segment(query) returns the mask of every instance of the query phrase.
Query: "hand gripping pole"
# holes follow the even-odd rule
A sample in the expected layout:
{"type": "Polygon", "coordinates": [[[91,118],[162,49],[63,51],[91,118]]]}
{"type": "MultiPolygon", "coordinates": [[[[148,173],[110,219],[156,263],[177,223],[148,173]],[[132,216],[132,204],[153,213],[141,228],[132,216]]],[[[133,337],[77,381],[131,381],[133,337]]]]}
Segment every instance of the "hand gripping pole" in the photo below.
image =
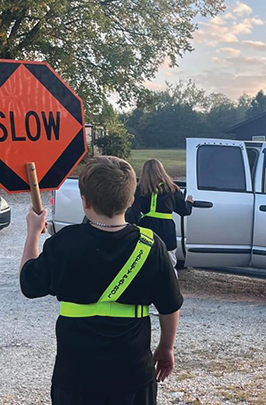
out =
{"type": "MultiPolygon", "coordinates": [[[[43,209],[40,191],[38,181],[35,164],[34,162],[29,162],[31,163],[26,163],[26,166],[31,194],[32,205],[35,212],[39,215],[42,213],[43,209]]],[[[42,231],[42,233],[46,233],[46,227],[44,227],[42,231]]]]}

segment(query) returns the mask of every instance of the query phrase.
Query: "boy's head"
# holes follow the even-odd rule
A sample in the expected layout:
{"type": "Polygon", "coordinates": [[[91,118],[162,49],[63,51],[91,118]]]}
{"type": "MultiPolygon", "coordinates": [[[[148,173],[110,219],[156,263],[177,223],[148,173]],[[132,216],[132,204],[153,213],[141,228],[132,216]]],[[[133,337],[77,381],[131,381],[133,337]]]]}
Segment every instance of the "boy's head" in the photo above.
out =
{"type": "Polygon", "coordinates": [[[136,187],[136,175],[131,165],[124,160],[113,156],[101,156],[91,158],[80,174],[79,179],[79,185],[81,196],[83,196],[85,200],[85,204],[92,207],[97,214],[104,215],[111,218],[115,215],[124,213],[132,203],[136,187]]]}

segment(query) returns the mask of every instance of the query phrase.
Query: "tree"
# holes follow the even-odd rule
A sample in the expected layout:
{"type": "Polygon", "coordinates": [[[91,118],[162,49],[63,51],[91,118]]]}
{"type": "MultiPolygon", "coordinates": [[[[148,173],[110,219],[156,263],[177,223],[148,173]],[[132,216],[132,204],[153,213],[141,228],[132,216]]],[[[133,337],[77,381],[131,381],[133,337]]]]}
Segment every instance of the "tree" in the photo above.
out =
{"type": "Polygon", "coordinates": [[[144,115],[144,120],[146,115],[142,109],[137,108],[132,111],[128,113],[121,114],[121,119],[129,133],[131,133],[134,137],[132,145],[133,148],[142,148],[146,146],[146,141],[143,137],[144,133],[143,128],[143,122],[142,118],[144,115]]]}
{"type": "Polygon", "coordinates": [[[251,102],[251,105],[249,109],[247,110],[246,117],[248,119],[260,114],[266,111],[266,97],[264,94],[263,90],[260,90],[255,97],[251,102]]]}
{"type": "Polygon", "coordinates": [[[210,103],[209,98],[206,93],[203,89],[198,89],[194,81],[190,79],[186,82],[180,80],[174,85],[166,82],[166,89],[162,91],[152,91],[146,88],[140,95],[137,101],[137,107],[145,111],[150,111],[159,110],[167,106],[173,106],[177,104],[187,105],[193,109],[204,110],[208,109],[210,103]]]}
{"type": "Polygon", "coordinates": [[[190,41],[196,28],[195,18],[198,14],[215,16],[224,9],[225,0],[89,0],[0,0],[0,58],[11,59],[46,60],[78,93],[83,99],[88,109],[92,109],[103,102],[108,92],[116,91],[119,95],[121,104],[129,102],[142,90],[144,81],[153,78],[161,63],[168,57],[172,66],[176,66],[178,57],[193,50],[190,41]]]}
{"type": "Polygon", "coordinates": [[[237,108],[239,116],[239,122],[241,122],[245,120],[246,118],[247,110],[250,108],[252,100],[252,97],[245,93],[244,93],[238,98],[237,103],[237,108]]]}
{"type": "Polygon", "coordinates": [[[103,155],[111,155],[119,157],[124,159],[129,157],[131,150],[131,146],[133,138],[133,135],[130,134],[125,127],[124,124],[119,121],[119,116],[116,112],[113,117],[106,123],[106,128],[105,132],[102,136],[97,138],[95,142],[98,147],[100,151],[103,155]]]}
{"type": "Polygon", "coordinates": [[[135,135],[133,146],[135,148],[164,148],[185,147],[185,138],[192,137],[217,138],[226,138],[224,130],[243,121],[245,115],[250,105],[252,99],[244,93],[236,103],[221,93],[215,93],[207,94],[203,89],[199,89],[193,81],[190,80],[186,83],[181,81],[174,86],[168,84],[164,91],[156,92],[147,90],[138,101],[137,108],[127,114],[123,118],[126,126],[129,131],[135,135]]]}

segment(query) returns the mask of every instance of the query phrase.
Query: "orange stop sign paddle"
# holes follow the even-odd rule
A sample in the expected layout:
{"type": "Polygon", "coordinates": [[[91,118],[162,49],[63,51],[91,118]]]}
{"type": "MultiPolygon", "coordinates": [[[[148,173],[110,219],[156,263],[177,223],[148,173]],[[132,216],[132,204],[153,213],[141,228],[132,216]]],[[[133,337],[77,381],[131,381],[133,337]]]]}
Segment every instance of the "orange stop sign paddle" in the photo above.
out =
{"type": "Polygon", "coordinates": [[[26,164],[33,161],[36,167],[40,190],[50,190],[57,189],[83,157],[86,153],[86,140],[82,101],[73,91],[55,72],[46,62],[29,62],[1,60],[0,65],[0,187],[11,193],[29,191],[30,187],[26,164]]]}

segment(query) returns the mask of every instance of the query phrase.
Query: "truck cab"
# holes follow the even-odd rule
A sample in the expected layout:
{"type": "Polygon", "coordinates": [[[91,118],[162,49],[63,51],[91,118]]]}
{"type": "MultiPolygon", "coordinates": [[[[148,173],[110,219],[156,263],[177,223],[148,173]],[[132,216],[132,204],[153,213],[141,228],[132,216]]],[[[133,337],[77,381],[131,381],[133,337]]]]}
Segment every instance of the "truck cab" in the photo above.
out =
{"type": "Polygon", "coordinates": [[[183,228],[183,244],[179,244],[179,251],[176,256],[183,255],[186,266],[208,267],[245,266],[251,266],[259,268],[266,268],[266,240],[265,236],[266,216],[266,186],[265,173],[266,163],[265,156],[266,142],[245,142],[232,140],[206,139],[187,139],[187,180],[186,189],[188,194],[192,194],[195,200],[192,215],[186,219],[186,224],[183,228]]]}

